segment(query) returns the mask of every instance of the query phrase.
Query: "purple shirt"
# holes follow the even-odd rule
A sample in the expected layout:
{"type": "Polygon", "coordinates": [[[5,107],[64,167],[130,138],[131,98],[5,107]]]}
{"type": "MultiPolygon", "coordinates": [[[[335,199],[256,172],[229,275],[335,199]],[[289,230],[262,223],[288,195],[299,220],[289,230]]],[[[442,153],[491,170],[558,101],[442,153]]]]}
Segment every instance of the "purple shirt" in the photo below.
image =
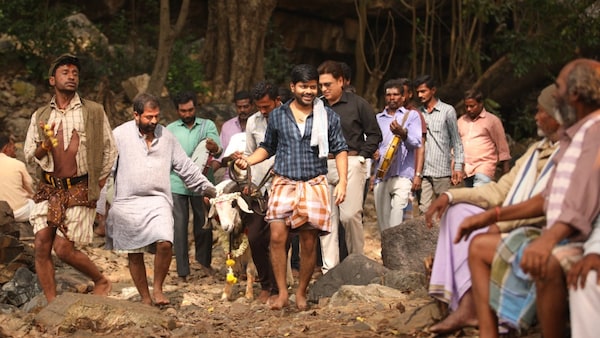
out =
{"type": "MultiPolygon", "coordinates": [[[[220,136],[220,140],[222,148],[224,153],[225,149],[228,147],[231,137],[235,134],[243,132],[238,116],[230,119],[225,122],[222,126],[220,136]]],[[[222,160],[223,155],[220,156],[219,160],[222,160]]]]}
{"type": "Polygon", "coordinates": [[[396,154],[383,180],[398,176],[413,179],[415,171],[415,150],[422,144],[422,130],[421,119],[418,112],[413,110],[409,111],[401,106],[393,115],[389,114],[387,108],[381,113],[377,114],[376,118],[382,134],[383,139],[378,148],[380,157],[377,163],[377,169],[381,166],[383,159],[394,136],[389,127],[394,119],[401,125],[405,114],[409,114],[404,125],[408,133],[406,140],[400,142],[397,149],[396,154]]]}

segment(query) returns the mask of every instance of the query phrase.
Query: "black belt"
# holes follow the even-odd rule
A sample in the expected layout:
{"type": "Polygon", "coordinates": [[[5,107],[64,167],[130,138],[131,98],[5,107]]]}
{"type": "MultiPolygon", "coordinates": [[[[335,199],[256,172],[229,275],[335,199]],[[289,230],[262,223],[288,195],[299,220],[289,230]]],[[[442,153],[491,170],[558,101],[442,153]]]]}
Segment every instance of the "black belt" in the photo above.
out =
{"type": "Polygon", "coordinates": [[[87,174],[81,176],[68,178],[60,178],[52,176],[48,173],[43,173],[43,177],[46,182],[56,188],[62,189],[66,190],[77,184],[87,180],[88,178],[87,174]]]}

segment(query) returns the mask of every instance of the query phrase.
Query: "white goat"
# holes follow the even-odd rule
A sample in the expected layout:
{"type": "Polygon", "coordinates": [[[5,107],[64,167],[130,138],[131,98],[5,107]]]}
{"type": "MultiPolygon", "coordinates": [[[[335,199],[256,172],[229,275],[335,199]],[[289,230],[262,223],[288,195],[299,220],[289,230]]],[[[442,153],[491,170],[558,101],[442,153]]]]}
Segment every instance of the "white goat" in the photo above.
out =
{"type": "Polygon", "coordinates": [[[232,300],[232,287],[237,281],[232,271],[241,271],[244,266],[246,266],[247,283],[246,288],[245,297],[250,300],[254,299],[253,289],[256,273],[256,268],[253,262],[247,236],[241,220],[241,212],[248,213],[252,213],[246,202],[242,197],[238,184],[231,180],[227,180],[220,183],[216,186],[216,197],[210,200],[211,207],[208,216],[212,223],[222,230],[220,234],[220,241],[225,251],[228,261],[227,263],[228,269],[227,277],[221,300],[232,300]]]}

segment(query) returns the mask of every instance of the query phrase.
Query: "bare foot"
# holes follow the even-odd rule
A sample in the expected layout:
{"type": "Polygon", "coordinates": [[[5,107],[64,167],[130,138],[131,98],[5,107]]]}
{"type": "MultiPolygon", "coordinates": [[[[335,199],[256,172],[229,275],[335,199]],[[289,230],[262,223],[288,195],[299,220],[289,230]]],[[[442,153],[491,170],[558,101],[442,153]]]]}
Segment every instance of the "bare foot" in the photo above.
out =
{"type": "Polygon", "coordinates": [[[297,308],[301,311],[304,311],[308,309],[308,305],[306,296],[304,293],[298,292],[296,294],[296,304],[297,308]]]}
{"type": "Polygon", "coordinates": [[[147,305],[152,306],[152,302],[151,298],[147,297],[149,298],[143,298],[141,299],[141,303],[147,305]]]}
{"type": "Polygon", "coordinates": [[[268,306],[269,304],[271,310],[279,310],[285,307],[289,306],[289,301],[287,295],[283,295],[280,293],[276,298],[270,299],[269,298],[268,306]]]}
{"type": "Polygon", "coordinates": [[[463,317],[460,313],[455,311],[450,314],[443,320],[435,324],[428,329],[429,332],[434,333],[448,333],[456,331],[461,329],[465,327],[477,327],[478,323],[477,318],[473,317],[463,317]]]}
{"type": "Polygon", "coordinates": [[[169,299],[165,296],[161,290],[154,290],[153,293],[155,304],[155,305],[159,306],[166,305],[170,304],[170,303],[169,299]]]}
{"type": "Polygon", "coordinates": [[[261,290],[260,295],[259,293],[258,300],[263,304],[265,304],[269,299],[270,295],[270,291],[268,290],[261,290]]]}
{"type": "Polygon", "coordinates": [[[112,288],[112,284],[106,277],[102,276],[102,278],[94,283],[94,288],[91,294],[103,296],[108,296],[112,288]]]}

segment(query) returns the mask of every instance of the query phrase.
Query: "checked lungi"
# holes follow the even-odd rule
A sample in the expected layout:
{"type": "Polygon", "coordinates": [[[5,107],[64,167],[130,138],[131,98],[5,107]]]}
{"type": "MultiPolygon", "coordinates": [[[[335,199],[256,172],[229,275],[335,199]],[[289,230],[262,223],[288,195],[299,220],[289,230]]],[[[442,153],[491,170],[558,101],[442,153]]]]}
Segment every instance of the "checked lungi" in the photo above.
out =
{"type": "Polygon", "coordinates": [[[326,176],[321,175],[307,181],[296,181],[279,175],[275,175],[272,182],[271,193],[269,197],[268,210],[265,218],[267,221],[282,220],[293,229],[299,228],[307,224],[311,227],[327,233],[331,231],[329,192],[326,176]]]}

